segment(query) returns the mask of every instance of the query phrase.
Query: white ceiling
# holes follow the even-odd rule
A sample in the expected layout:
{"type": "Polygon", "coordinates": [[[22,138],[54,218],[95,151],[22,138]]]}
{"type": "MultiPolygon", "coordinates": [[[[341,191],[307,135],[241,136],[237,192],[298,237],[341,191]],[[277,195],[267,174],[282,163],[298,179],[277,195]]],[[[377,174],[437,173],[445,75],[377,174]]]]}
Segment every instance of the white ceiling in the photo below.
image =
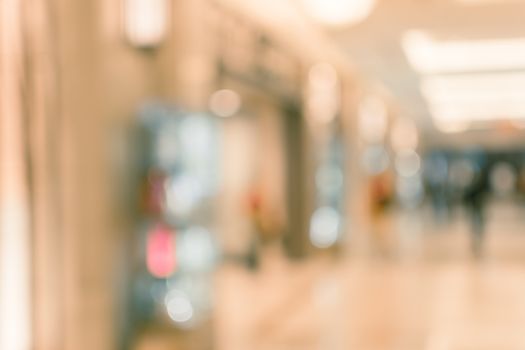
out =
{"type": "MultiPolygon", "coordinates": [[[[422,129],[432,134],[434,130],[428,107],[420,92],[420,84],[421,76],[410,67],[401,46],[401,37],[406,31],[416,29],[431,33],[433,37],[442,40],[462,40],[495,39],[525,37],[525,0],[377,0],[377,5],[370,17],[363,22],[353,27],[330,29],[329,33],[353,62],[367,75],[382,82],[398,100],[402,113],[414,118],[422,129]]],[[[524,138],[520,134],[520,140],[524,138]]]]}

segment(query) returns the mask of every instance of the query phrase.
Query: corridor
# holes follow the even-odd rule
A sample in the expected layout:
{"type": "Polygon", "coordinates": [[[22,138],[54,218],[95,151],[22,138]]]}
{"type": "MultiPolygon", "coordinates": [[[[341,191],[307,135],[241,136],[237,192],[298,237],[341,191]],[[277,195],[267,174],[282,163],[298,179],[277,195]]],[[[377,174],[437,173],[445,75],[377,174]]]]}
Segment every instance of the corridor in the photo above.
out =
{"type": "MultiPolygon", "coordinates": [[[[215,301],[214,331],[203,335],[213,338],[214,349],[235,350],[249,349],[260,350],[339,350],[349,349],[372,350],[517,350],[525,347],[525,300],[522,295],[525,288],[525,244],[523,207],[509,210],[501,203],[492,207],[489,215],[492,221],[487,231],[485,252],[482,258],[474,258],[470,250],[468,226],[461,215],[449,226],[434,228],[429,213],[411,213],[412,232],[403,231],[407,218],[397,214],[391,219],[395,223],[390,234],[395,236],[388,255],[378,255],[370,245],[364,245],[360,251],[351,251],[339,256],[321,254],[304,262],[289,262],[277,246],[266,248],[260,269],[254,272],[237,265],[226,264],[219,268],[215,277],[215,301]]],[[[165,348],[154,340],[162,339],[162,333],[146,337],[140,350],[177,349],[169,336],[165,340],[165,348]]]]}
{"type": "Polygon", "coordinates": [[[0,0],[0,350],[525,350],[525,20],[525,0],[0,0]]]}

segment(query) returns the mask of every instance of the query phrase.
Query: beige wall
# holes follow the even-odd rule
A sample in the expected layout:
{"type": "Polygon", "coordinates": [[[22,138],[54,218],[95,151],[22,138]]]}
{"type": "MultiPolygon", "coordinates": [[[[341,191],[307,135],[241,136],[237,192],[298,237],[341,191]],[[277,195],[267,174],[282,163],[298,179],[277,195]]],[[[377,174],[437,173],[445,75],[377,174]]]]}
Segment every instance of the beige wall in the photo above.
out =
{"type": "Polygon", "coordinates": [[[175,103],[183,101],[189,108],[203,108],[199,79],[191,77],[191,70],[180,68],[184,62],[193,62],[194,55],[204,55],[199,43],[204,43],[196,20],[197,2],[173,2],[172,25],[167,41],[157,50],[147,52],[133,47],[126,42],[121,31],[121,1],[89,1],[43,0],[39,3],[51,9],[47,14],[44,7],[31,13],[31,25],[53,32],[44,32],[35,39],[36,51],[30,57],[42,75],[49,68],[56,71],[55,80],[35,79],[33,89],[44,96],[37,96],[32,105],[36,117],[32,129],[36,137],[33,152],[35,165],[35,217],[37,222],[34,246],[36,251],[34,294],[36,302],[35,321],[36,348],[48,350],[116,349],[118,314],[123,306],[119,299],[117,265],[126,253],[122,248],[128,246],[132,229],[115,195],[117,187],[125,180],[129,157],[125,150],[126,132],[132,125],[140,103],[152,98],[166,98],[175,103]],[[185,28],[193,34],[180,41],[185,28]],[[53,103],[45,107],[45,98],[53,103]]]}
{"type": "Polygon", "coordinates": [[[22,27],[22,2],[17,0],[1,0],[0,5],[0,348],[8,350],[28,349],[31,341],[30,309],[31,305],[29,291],[30,280],[29,211],[26,152],[27,146],[25,130],[26,126],[22,91],[24,74],[22,64],[24,58],[22,27]]]}
{"type": "MultiPolygon", "coordinates": [[[[214,45],[206,28],[206,0],[172,1],[171,24],[168,38],[158,50],[148,52],[134,48],[125,41],[121,32],[121,2],[117,0],[82,1],[60,0],[37,0],[37,7],[28,10],[30,33],[34,34],[30,59],[38,75],[30,84],[33,92],[31,132],[35,139],[32,150],[34,168],[35,269],[34,283],[35,309],[35,349],[50,350],[116,349],[118,314],[123,306],[119,301],[117,265],[126,252],[121,250],[129,242],[132,229],[114,191],[125,179],[129,156],[125,150],[125,137],[118,139],[132,125],[137,108],[145,99],[161,97],[192,110],[204,109],[214,77],[212,52],[214,45]]],[[[273,147],[277,148],[276,112],[269,109],[263,127],[269,131],[266,136],[273,147]]],[[[282,169],[274,168],[272,159],[265,166],[272,168],[268,176],[282,177],[282,169]]],[[[276,189],[272,196],[281,197],[280,189],[276,189]]],[[[272,154],[280,153],[274,148],[272,154]]],[[[303,57],[307,63],[310,57],[303,57]]]]}

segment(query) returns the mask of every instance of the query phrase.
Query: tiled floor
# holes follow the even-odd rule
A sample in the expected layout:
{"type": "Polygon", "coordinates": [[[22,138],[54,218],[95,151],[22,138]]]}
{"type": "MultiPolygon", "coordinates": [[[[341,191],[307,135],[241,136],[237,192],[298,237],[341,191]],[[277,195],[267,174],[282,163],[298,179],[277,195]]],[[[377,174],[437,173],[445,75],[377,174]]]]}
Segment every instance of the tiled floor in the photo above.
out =
{"type": "Polygon", "coordinates": [[[239,266],[222,266],[216,276],[216,303],[213,324],[213,348],[220,350],[415,350],[512,350],[525,349],[525,225],[521,220],[521,212],[514,208],[512,213],[508,210],[494,211],[488,230],[485,256],[479,260],[473,258],[469,252],[468,226],[464,220],[459,219],[449,225],[437,227],[420,215],[409,217],[398,214],[395,218],[387,251],[375,255],[372,244],[367,245],[363,254],[350,254],[345,258],[334,258],[322,254],[301,263],[293,263],[286,260],[277,248],[267,249],[260,272],[252,273],[239,266]]]}
{"type": "Polygon", "coordinates": [[[349,260],[341,263],[322,261],[299,272],[287,281],[244,280],[239,271],[223,271],[222,281],[230,286],[223,288],[217,311],[219,349],[359,349],[364,350],[387,349],[420,350],[459,349],[523,349],[525,345],[525,268],[514,263],[473,263],[465,261],[431,263],[420,266],[386,263],[375,263],[349,260]],[[242,284],[249,284],[256,292],[244,294],[248,288],[242,284]]]}

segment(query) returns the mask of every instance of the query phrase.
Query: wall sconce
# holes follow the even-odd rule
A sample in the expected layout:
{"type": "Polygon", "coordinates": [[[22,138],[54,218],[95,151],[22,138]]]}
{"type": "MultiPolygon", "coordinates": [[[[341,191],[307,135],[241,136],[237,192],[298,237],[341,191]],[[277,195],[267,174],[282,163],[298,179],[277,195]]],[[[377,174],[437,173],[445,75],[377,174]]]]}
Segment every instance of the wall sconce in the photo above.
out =
{"type": "Polygon", "coordinates": [[[166,35],[168,25],[169,9],[168,0],[124,0],[124,28],[126,39],[134,46],[141,48],[153,48],[161,44],[166,35]]]}

